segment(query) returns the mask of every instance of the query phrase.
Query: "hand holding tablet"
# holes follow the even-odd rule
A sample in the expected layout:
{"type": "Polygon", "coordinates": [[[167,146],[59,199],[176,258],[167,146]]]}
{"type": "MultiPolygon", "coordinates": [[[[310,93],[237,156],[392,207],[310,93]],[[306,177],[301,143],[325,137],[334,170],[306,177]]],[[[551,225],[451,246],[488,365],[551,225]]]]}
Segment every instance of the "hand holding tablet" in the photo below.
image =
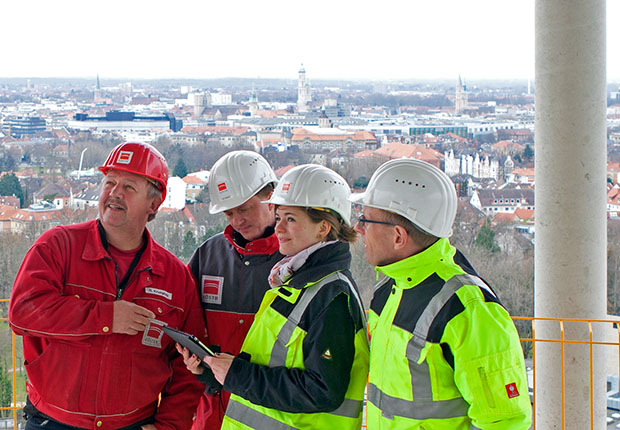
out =
{"type": "Polygon", "coordinates": [[[163,329],[165,333],[182,346],[188,349],[191,353],[196,355],[201,361],[206,355],[215,356],[215,353],[205,345],[195,336],[191,334],[178,330],[172,328],[164,325],[163,329]]]}

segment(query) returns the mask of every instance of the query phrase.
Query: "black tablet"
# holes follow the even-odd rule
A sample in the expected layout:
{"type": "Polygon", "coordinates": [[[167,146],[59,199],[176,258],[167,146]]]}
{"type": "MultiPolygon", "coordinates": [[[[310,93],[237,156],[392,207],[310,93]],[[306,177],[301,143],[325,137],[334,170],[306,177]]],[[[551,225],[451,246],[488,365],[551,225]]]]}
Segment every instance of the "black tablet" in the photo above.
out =
{"type": "Polygon", "coordinates": [[[163,329],[165,333],[178,343],[183,346],[187,348],[191,353],[195,354],[198,358],[202,360],[206,355],[214,356],[215,354],[195,336],[191,334],[165,326],[164,325],[163,329]]]}

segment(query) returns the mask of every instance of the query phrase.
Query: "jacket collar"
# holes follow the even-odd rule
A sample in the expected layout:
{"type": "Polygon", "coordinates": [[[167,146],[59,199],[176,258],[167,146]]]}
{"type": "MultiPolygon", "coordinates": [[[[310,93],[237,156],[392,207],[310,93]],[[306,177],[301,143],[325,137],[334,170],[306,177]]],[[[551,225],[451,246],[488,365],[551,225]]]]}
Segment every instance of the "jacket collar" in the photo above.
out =
{"type": "Polygon", "coordinates": [[[240,254],[246,255],[251,254],[265,254],[269,255],[273,254],[279,250],[279,244],[276,236],[273,227],[268,227],[265,232],[264,236],[253,241],[246,242],[240,234],[231,227],[229,224],[224,231],[224,235],[229,242],[237,251],[240,254]]]}
{"type": "MultiPolygon", "coordinates": [[[[93,261],[111,258],[104,246],[104,240],[100,234],[99,223],[99,219],[91,220],[88,230],[87,236],[82,255],[83,260],[93,261]]],[[[150,268],[154,275],[163,275],[165,272],[162,258],[155,258],[154,254],[155,250],[154,247],[155,243],[146,227],[144,230],[144,240],[148,243],[135,271],[141,271],[150,268]]]]}
{"type": "Polygon", "coordinates": [[[299,289],[304,288],[308,283],[317,281],[328,274],[338,271],[348,270],[351,262],[351,254],[349,248],[349,244],[344,242],[338,242],[319,249],[310,255],[305,263],[292,277],[287,284],[288,286],[299,289]]]}
{"type": "Polygon", "coordinates": [[[439,263],[445,260],[452,261],[456,251],[447,238],[441,238],[424,251],[388,265],[375,267],[376,271],[396,280],[399,287],[403,288],[410,288],[418,284],[436,271],[439,263]]]}

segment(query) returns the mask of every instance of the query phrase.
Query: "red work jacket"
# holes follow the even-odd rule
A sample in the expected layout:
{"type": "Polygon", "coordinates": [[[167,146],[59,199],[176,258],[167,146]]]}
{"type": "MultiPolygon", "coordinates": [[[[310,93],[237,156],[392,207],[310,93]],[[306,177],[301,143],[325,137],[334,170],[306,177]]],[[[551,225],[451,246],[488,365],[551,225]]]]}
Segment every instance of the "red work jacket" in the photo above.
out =
{"type": "MultiPolygon", "coordinates": [[[[117,297],[117,279],[116,266],[103,245],[98,220],[75,225],[58,227],[44,233],[27,253],[14,284],[9,310],[9,322],[16,334],[23,336],[25,364],[29,380],[28,397],[37,410],[62,423],[76,427],[100,430],[122,428],[153,416],[158,429],[188,429],[203,388],[186,369],[170,338],[162,332],[159,325],[150,325],[144,333],[129,335],[112,333],[113,305],[117,297]]],[[[146,247],[127,286],[120,298],[150,309],[158,319],[171,326],[203,337],[205,329],[192,275],[178,259],[154,241],[145,228],[146,247]]]]}
{"type": "MultiPolygon", "coordinates": [[[[229,224],[224,232],[210,238],[197,249],[189,263],[189,267],[198,282],[198,291],[206,322],[209,343],[220,345],[222,351],[235,355],[239,353],[265,293],[269,289],[268,276],[273,265],[283,257],[278,251],[279,245],[272,228],[266,237],[245,243],[241,236],[229,224]]],[[[205,394],[201,399],[192,430],[215,430],[220,428],[230,395],[227,391],[221,391],[221,397],[205,394]]]]}

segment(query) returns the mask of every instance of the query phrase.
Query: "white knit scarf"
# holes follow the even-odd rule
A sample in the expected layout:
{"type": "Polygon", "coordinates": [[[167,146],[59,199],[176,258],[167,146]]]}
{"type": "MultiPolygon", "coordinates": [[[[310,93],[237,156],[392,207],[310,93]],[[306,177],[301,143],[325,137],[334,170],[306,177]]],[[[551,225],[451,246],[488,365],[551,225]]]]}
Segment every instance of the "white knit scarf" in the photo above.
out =
{"type": "Polygon", "coordinates": [[[274,265],[269,275],[268,280],[269,283],[272,288],[278,287],[286,283],[297,270],[306,262],[310,255],[319,249],[337,242],[336,239],[335,241],[323,242],[319,242],[293,255],[285,257],[274,265]]]}

